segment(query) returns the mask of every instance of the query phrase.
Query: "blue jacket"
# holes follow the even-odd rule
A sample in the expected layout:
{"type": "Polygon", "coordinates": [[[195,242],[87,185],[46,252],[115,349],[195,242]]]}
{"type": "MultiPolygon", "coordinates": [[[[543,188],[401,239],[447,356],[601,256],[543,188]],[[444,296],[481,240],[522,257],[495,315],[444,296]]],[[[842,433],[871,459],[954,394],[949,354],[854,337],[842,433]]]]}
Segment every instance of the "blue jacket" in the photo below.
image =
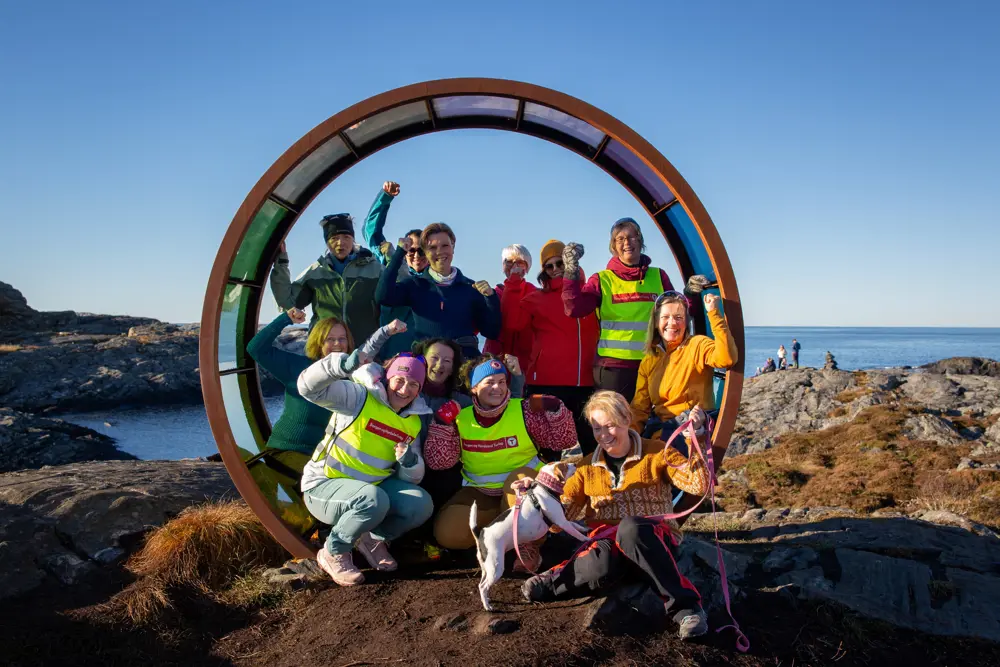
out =
{"type": "Polygon", "coordinates": [[[432,279],[428,271],[396,281],[406,253],[402,248],[397,248],[388,266],[380,278],[376,291],[375,298],[380,305],[389,307],[408,306],[413,310],[414,332],[416,340],[435,337],[449,338],[457,341],[463,346],[463,353],[468,359],[480,356],[478,341],[475,337],[480,332],[485,338],[498,338],[501,327],[501,308],[499,295],[494,294],[485,298],[474,286],[474,282],[458,271],[457,276],[451,285],[441,286],[432,279]]]}

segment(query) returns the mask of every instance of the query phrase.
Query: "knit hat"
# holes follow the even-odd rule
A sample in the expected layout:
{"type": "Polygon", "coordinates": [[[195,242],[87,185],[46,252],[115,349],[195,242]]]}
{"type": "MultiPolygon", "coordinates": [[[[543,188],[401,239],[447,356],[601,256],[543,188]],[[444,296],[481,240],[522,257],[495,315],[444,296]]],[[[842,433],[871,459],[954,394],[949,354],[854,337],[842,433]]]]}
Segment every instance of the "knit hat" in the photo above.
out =
{"type": "Polygon", "coordinates": [[[495,359],[489,359],[475,367],[470,376],[470,390],[475,388],[481,382],[489,377],[500,374],[506,375],[507,371],[503,363],[495,359]]]}
{"type": "Polygon", "coordinates": [[[387,381],[396,376],[402,376],[415,381],[422,386],[424,382],[426,374],[426,366],[422,357],[414,356],[407,353],[395,356],[390,363],[387,369],[386,374],[387,381]]]}
{"type": "Polygon", "coordinates": [[[540,261],[543,268],[546,262],[550,259],[561,257],[565,244],[560,241],[552,239],[545,243],[542,248],[540,254],[540,261]]]}
{"type": "Polygon", "coordinates": [[[348,234],[354,238],[355,235],[353,219],[347,212],[325,216],[320,222],[324,235],[324,241],[328,241],[332,237],[338,234],[348,234]]]}

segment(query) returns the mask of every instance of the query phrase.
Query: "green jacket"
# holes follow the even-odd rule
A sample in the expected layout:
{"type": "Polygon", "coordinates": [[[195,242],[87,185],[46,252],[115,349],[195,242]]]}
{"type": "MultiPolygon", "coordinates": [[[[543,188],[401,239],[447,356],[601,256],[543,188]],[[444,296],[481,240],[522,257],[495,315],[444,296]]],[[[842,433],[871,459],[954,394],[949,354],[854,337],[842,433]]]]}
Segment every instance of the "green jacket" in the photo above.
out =
{"type": "Polygon", "coordinates": [[[359,249],[356,258],[347,265],[342,276],[333,269],[329,255],[324,255],[311,265],[293,283],[290,278],[287,254],[280,254],[271,271],[270,284],[276,302],[281,309],[313,307],[310,328],[320,319],[335,316],[345,321],[355,341],[364,341],[379,328],[380,310],[375,301],[375,291],[384,267],[368,249],[359,249]]]}

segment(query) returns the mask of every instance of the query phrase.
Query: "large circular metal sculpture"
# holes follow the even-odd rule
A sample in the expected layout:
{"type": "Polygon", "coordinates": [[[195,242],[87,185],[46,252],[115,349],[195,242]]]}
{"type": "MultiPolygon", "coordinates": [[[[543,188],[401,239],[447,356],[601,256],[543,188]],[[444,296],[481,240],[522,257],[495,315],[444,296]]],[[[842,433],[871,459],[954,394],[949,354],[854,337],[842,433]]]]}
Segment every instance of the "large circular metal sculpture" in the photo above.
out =
{"type": "MultiPolygon", "coordinates": [[[[669,244],[684,280],[696,273],[716,280],[728,322],[739,348],[739,364],[715,378],[720,412],[712,443],[716,462],[721,461],[734,427],[742,389],[744,352],[743,323],[737,284],[724,246],[704,206],[675,168],[656,149],[625,124],[585,102],[550,89],[510,80],[463,78],[413,84],[374,96],[335,114],[302,137],[271,166],[246,197],[227,230],[213,266],[204,303],[200,339],[200,369],[203,394],[210,425],[226,466],[240,493],[275,538],[296,557],[312,557],[313,549],[266,498],[243,461],[264,448],[272,428],[262,399],[257,368],[244,349],[257,330],[264,282],[282,241],[311,200],[344,171],[386,146],[420,135],[453,129],[486,128],[526,134],[553,142],[589,160],[612,176],[640,202],[669,244]]],[[[695,318],[696,331],[707,334],[704,315],[695,318]]]]}

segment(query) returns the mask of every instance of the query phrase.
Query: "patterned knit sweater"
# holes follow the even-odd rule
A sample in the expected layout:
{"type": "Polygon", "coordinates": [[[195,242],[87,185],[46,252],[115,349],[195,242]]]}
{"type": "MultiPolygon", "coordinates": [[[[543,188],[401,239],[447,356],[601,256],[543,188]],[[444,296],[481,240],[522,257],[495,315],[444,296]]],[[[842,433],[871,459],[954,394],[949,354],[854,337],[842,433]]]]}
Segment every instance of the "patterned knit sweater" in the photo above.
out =
{"type": "MultiPolygon", "coordinates": [[[[633,450],[623,462],[617,485],[605,463],[603,449],[598,448],[589,463],[579,465],[575,473],[565,484],[562,500],[567,518],[573,521],[584,520],[589,524],[615,524],[629,516],[648,516],[672,512],[672,486],[696,496],[704,495],[708,488],[707,470],[704,460],[695,454],[693,446],[688,448],[692,455],[686,458],[674,448],[665,450],[663,441],[642,439],[634,430],[629,430],[633,450]]],[[[667,522],[676,533],[680,531],[675,521],[667,522]]]]}

